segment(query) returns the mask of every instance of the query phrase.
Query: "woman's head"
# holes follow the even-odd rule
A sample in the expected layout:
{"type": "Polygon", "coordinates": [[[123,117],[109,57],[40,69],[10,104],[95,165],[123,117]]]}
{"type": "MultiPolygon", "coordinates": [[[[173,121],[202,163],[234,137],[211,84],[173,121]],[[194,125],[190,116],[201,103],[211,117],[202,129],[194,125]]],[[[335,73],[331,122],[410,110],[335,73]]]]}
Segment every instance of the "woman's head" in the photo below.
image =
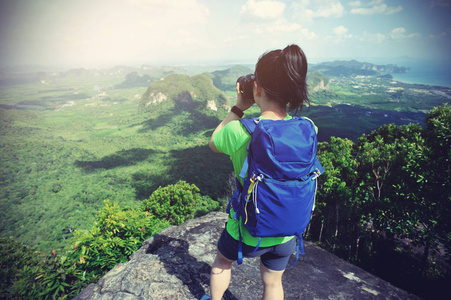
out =
{"type": "Polygon", "coordinates": [[[259,59],[256,66],[255,73],[256,79],[258,83],[265,91],[269,98],[284,107],[288,107],[290,111],[296,111],[301,110],[305,103],[309,103],[306,80],[307,68],[307,62],[305,54],[299,46],[295,45],[290,45],[282,50],[273,50],[262,55],[259,59]]]}

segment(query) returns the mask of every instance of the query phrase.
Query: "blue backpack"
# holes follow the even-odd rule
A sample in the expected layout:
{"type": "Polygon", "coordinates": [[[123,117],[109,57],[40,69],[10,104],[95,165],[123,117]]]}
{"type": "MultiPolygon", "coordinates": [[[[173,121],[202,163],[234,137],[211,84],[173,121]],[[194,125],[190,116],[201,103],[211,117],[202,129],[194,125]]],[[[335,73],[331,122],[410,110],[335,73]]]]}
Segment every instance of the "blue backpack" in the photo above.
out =
{"type": "MultiPolygon", "coordinates": [[[[232,206],[235,212],[234,219],[242,218],[242,223],[253,237],[258,237],[259,241],[254,252],[259,248],[262,237],[281,237],[294,235],[298,237],[296,260],[293,264],[299,259],[299,246],[301,246],[301,254],[304,254],[302,239],[302,235],[309,222],[314,205],[317,186],[317,178],[324,170],[317,157],[317,138],[314,124],[310,119],[294,116],[291,120],[239,119],[252,137],[248,147],[248,155],[239,175],[243,180],[243,187],[237,179],[236,182],[237,188],[229,203],[228,212],[232,206]]],[[[238,264],[242,264],[242,240],[240,231],[238,258],[238,264]]]]}

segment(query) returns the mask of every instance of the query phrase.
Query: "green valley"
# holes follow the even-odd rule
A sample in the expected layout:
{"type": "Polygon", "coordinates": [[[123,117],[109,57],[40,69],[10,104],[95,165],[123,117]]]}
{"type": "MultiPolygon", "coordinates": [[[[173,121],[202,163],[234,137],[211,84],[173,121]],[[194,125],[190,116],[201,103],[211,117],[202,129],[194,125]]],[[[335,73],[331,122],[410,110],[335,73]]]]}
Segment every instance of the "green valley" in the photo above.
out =
{"type": "Polygon", "coordinates": [[[217,178],[218,184],[224,182],[231,171],[225,159],[217,161],[206,147],[206,141],[210,131],[226,111],[227,98],[213,87],[208,77],[191,78],[185,75],[172,75],[164,81],[156,81],[149,89],[167,84],[167,91],[173,92],[165,102],[150,109],[141,107],[144,103],[140,96],[146,93],[147,87],[120,89],[110,88],[124,80],[114,75],[100,77],[95,74],[83,74],[69,77],[56,78],[48,85],[40,83],[2,88],[1,131],[2,175],[1,186],[1,236],[14,236],[24,243],[37,246],[43,251],[63,248],[65,241],[75,229],[87,229],[106,199],[126,205],[134,205],[137,199],[146,198],[157,188],[184,178],[193,180],[200,187],[205,187],[204,194],[212,195],[216,200],[224,196],[224,190],[210,185],[211,178],[217,178]],[[208,107],[197,107],[196,103],[203,103],[208,99],[215,110],[208,107]],[[215,94],[210,95],[204,87],[192,88],[197,85],[208,84],[215,94]],[[190,90],[198,95],[193,101],[190,95],[185,100],[184,93],[190,90]],[[209,161],[214,170],[201,167],[200,163],[209,161]],[[184,81],[189,84],[177,88],[184,81]]]}

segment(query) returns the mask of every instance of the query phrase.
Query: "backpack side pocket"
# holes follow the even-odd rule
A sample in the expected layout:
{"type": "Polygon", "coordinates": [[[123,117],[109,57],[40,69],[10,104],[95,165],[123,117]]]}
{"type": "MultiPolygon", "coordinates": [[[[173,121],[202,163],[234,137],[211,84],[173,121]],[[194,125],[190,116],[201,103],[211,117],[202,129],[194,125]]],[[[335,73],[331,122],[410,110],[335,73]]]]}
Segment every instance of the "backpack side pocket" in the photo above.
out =
{"type": "Polygon", "coordinates": [[[264,237],[276,237],[296,235],[301,235],[310,221],[316,190],[316,183],[314,180],[302,181],[295,180],[289,181],[280,181],[267,178],[263,178],[258,184],[258,188],[255,188],[246,204],[247,222],[245,225],[253,236],[264,237]]]}

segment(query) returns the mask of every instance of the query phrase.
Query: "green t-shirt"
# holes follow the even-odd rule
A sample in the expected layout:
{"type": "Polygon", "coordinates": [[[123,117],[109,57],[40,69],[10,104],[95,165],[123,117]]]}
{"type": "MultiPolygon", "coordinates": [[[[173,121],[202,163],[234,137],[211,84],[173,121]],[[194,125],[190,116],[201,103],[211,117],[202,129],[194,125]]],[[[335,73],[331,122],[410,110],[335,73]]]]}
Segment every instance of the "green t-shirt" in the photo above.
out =
{"type": "MultiPolygon", "coordinates": [[[[229,155],[232,162],[235,174],[241,183],[242,185],[242,179],[238,176],[240,172],[245,159],[247,155],[247,146],[250,141],[251,137],[245,128],[239,120],[229,122],[224,128],[223,128],[214,135],[214,143],[219,152],[229,155]]],[[[242,235],[242,239],[244,243],[250,246],[257,246],[259,238],[251,236],[250,232],[241,224],[243,223],[233,219],[234,212],[232,208],[228,218],[227,226],[226,228],[228,232],[234,239],[239,240],[239,235],[238,226],[240,226],[242,235]]],[[[263,247],[268,247],[284,243],[292,239],[295,236],[290,236],[288,237],[270,237],[262,238],[260,246],[263,247]]],[[[284,120],[288,120],[292,118],[290,115],[287,115],[284,120]]]]}

